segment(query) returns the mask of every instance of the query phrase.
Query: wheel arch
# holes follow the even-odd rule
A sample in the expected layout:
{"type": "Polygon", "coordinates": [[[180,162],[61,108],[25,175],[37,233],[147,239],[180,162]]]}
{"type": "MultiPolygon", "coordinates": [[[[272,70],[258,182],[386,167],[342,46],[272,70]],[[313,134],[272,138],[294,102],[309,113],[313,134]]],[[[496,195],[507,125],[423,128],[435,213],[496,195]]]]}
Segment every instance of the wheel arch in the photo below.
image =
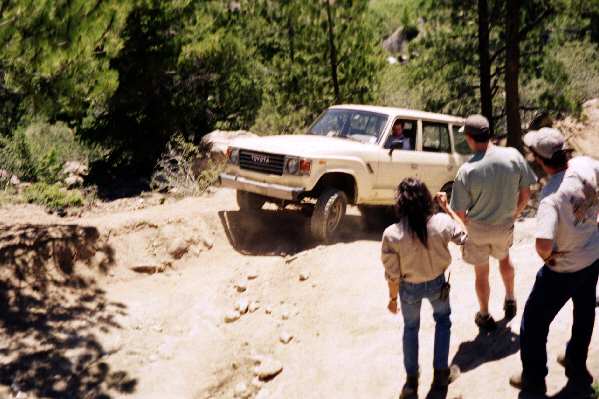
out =
{"type": "Polygon", "coordinates": [[[314,187],[310,192],[310,196],[318,198],[323,191],[328,187],[339,189],[345,193],[350,204],[354,204],[358,196],[358,190],[356,177],[352,174],[344,171],[329,171],[322,175],[314,187]]]}

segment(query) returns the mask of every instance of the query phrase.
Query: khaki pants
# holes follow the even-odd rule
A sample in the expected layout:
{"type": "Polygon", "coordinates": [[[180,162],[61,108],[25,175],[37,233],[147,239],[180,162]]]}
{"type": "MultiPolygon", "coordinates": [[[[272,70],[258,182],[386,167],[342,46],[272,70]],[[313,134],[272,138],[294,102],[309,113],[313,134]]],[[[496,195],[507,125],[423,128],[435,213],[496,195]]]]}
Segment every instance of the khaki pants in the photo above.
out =
{"type": "Polygon", "coordinates": [[[476,265],[489,263],[489,256],[500,260],[506,258],[513,243],[513,236],[514,226],[513,222],[508,224],[496,225],[491,225],[472,221],[467,224],[468,233],[468,237],[462,249],[463,259],[468,263],[476,265]]]}

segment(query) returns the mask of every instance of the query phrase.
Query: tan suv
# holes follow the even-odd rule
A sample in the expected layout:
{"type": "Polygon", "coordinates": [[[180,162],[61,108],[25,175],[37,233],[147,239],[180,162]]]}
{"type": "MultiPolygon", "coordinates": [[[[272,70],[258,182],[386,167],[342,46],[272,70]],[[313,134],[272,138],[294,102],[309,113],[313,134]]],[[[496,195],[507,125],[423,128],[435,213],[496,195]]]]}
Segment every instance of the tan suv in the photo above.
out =
{"type": "Polygon", "coordinates": [[[396,108],[359,105],[339,105],[328,108],[302,135],[284,135],[235,139],[227,150],[228,163],[225,172],[220,175],[222,186],[237,189],[237,203],[242,211],[259,210],[267,202],[277,203],[282,209],[289,204],[300,205],[310,217],[310,230],[318,240],[330,240],[342,222],[348,204],[358,205],[367,222],[383,207],[393,205],[397,185],[405,177],[414,176],[423,180],[432,192],[442,190],[450,193],[453,180],[460,165],[468,159],[469,150],[463,135],[457,131],[464,124],[461,117],[396,108]]]}

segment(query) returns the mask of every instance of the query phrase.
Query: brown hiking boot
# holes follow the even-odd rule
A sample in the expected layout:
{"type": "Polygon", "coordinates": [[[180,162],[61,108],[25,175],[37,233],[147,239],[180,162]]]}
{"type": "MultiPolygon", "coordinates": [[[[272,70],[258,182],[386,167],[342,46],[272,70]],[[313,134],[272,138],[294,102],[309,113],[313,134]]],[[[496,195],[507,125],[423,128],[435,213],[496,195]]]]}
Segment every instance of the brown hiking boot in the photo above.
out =
{"type": "Polygon", "coordinates": [[[399,399],[413,399],[417,398],[418,383],[419,375],[408,375],[405,383],[400,394],[399,399]]]}
{"type": "Polygon", "coordinates": [[[490,314],[484,315],[483,315],[479,312],[477,312],[475,318],[475,322],[478,327],[482,330],[487,331],[492,331],[496,329],[497,325],[495,321],[491,315],[490,314]]]}

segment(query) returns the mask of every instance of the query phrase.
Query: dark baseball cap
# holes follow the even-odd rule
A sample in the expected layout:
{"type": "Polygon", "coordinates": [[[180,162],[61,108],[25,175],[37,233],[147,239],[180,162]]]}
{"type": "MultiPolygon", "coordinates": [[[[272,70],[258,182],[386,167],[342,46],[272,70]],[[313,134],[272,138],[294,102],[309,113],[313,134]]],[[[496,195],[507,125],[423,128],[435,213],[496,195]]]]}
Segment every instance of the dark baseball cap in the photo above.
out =
{"type": "Polygon", "coordinates": [[[487,118],[479,114],[474,114],[476,115],[471,115],[466,118],[464,125],[459,131],[469,135],[475,138],[488,138],[490,130],[489,125],[487,118]]]}

